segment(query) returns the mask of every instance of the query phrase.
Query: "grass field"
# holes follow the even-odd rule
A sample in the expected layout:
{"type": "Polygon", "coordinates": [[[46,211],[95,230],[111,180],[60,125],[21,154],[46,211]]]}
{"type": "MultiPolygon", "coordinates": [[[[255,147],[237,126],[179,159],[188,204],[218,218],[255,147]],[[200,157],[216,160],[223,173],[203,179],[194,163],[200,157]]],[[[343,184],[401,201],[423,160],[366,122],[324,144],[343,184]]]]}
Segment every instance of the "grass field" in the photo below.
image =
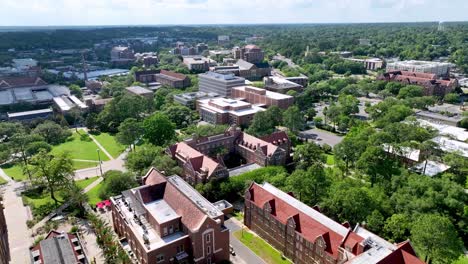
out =
{"type": "Polygon", "coordinates": [[[73,166],[75,170],[77,170],[82,169],[95,167],[99,165],[99,163],[98,161],[94,162],[78,161],[73,161],[73,166]]]}
{"type": "Polygon", "coordinates": [[[13,164],[6,164],[1,166],[2,170],[10,177],[15,180],[18,181],[26,180],[28,178],[26,174],[25,176],[23,173],[22,167],[18,164],[17,163],[13,164]]]}
{"type": "Polygon", "coordinates": [[[327,157],[326,161],[327,165],[331,165],[329,166],[335,165],[335,162],[334,155],[327,154],[327,157]]]}
{"type": "Polygon", "coordinates": [[[94,206],[99,202],[103,200],[100,198],[99,197],[100,190],[103,186],[103,183],[101,182],[93,188],[88,192],[85,194],[87,194],[89,199],[88,202],[91,206],[94,206]]]}
{"type": "Polygon", "coordinates": [[[245,245],[261,258],[268,264],[288,264],[293,263],[287,259],[283,258],[280,252],[275,249],[269,244],[259,237],[256,236],[249,231],[245,230],[239,230],[233,233],[236,238],[237,238],[245,245]]]}
{"type": "MultiPolygon", "coordinates": [[[[85,134],[84,130],[79,130],[78,133],[74,131],[72,136],[64,143],[57,146],[54,146],[51,152],[52,154],[57,155],[66,151],[70,152],[70,158],[74,159],[93,160],[98,161],[98,156],[97,152],[98,146],[90,139],[86,140],[82,140],[80,137],[81,134],[85,134]]],[[[110,159],[105,155],[101,155],[101,160],[106,161],[110,159]]]]}
{"type": "Polygon", "coordinates": [[[101,133],[97,134],[92,134],[95,139],[106,149],[113,158],[117,158],[125,149],[125,146],[124,146],[118,142],[117,141],[115,135],[112,135],[108,133],[101,133]]]}
{"type": "MultiPolygon", "coordinates": [[[[46,191],[41,192],[43,193],[39,193],[27,192],[23,194],[23,200],[28,204],[35,208],[37,208],[43,205],[50,204],[48,203],[53,204],[54,203],[50,196],[50,193],[46,191]]],[[[85,188],[96,180],[98,179],[98,177],[94,177],[92,178],[76,181],[77,186],[83,189],[85,188]]],[[[63,201],[63,193],[59,192],[55,194],[57,195],[56,196],[59,201],[63,201]]]]}
{"type": "Polygon", "coordinates": [[[0,177],[0,185],[6,184],[8,182],[6,180],[0,177]]]}

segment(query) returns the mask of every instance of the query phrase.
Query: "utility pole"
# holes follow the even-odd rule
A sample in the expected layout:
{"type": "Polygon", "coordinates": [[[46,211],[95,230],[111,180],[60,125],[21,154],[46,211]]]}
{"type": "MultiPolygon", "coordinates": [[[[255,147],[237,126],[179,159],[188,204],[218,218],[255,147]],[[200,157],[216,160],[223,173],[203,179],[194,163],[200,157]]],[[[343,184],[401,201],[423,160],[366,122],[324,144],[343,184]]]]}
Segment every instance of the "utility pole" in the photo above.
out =
{"type": "Polygon", "coordinates": [[[100,155],[100,149],[97,149],[97,152],[99,161],[100,173],[101,177],[103,177],[102,164],[102,163],[100,155]]]}

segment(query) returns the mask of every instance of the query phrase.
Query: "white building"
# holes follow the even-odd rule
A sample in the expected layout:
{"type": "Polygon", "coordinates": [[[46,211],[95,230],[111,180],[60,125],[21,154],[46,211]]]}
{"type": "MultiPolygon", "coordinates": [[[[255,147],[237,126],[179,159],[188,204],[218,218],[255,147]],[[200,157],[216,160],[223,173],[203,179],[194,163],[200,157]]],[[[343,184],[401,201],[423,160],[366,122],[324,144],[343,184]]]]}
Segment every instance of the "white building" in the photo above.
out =
{"type": "Polygon", "coordinates": [[[391,63],[388,63],[386,68],[387,72],[392,71],[405,71],[421,73],[425,73],[434,74],[439,77],[444,76],[449,76],[449,72],[451,67],[451,63],[436,62],[428,61],[424,61],[411,60],[407,61],[399,61],[391,63]]]}

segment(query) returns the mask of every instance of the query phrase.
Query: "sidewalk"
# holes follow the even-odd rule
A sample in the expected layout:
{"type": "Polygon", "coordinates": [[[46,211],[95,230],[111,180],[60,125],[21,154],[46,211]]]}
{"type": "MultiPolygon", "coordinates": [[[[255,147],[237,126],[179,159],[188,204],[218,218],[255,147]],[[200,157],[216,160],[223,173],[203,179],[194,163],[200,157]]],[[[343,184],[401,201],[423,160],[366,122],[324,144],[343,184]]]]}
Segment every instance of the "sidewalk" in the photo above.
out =
{"type": "Polygon", "coordinates": [[[0,176],[9,182],[2,188],[3,194],[3,198],[4,212],[8,229],[8,237],[11,256],[11,263],[30,263],[29,248],[33,241],[31,236],[31,232],[26,225],[26,221],[32,218],[31,217],[28,208],[24,207],[22,201],[20,193],[24,187],[24,183],[19,182],[15,182],[5,174],[3,170],[0,169],[0,176]]]}

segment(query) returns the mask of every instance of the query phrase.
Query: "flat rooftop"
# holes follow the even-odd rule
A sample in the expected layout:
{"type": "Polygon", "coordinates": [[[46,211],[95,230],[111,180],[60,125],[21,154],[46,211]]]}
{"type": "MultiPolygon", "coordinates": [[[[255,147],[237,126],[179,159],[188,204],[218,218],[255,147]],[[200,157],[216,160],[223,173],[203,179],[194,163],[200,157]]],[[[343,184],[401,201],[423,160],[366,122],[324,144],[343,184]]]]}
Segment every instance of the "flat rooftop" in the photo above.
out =
{"type": "Polygon", "coordinates": [[[148,94],[152,94],[154,92],[150,90],[142,87],[140,86],[129,86],[131,87],[127,87],[126,90],[132,93],[140,95],[148,94]]]}
{"type": "Polygon", "coordinates": [[[48,108],[46,109],[34,110],[30,111],[18,112],[13,113],[9,113],[7,114],[9,118],[12,118],[26,116],[40,114],[53,113],[53,110],[48,108]]]}
{"type": "Polygon", "coordinates": [[[206,110],[210,111],[214,113],[230,113],[237,116],[241,116],[245,115],[254,114],[261,111],[265,111],[265,109],[257,105],[252,105],[249,103],[240,100],[221,98],[213,98],[209,99],[203,99],[198,101],[200,107],[206,110]],[[209,105],[210,99],[215,104],[221,107],[230,106],[234,107],[247,106],[252,106],[242,109],[235,110],[229,109],[225,110],[209,105]]]}
{"type": "Polygon", "coordinates": [[[440,135],[453,137],[454,138],[460,141],[464,141],[468,140],[468,131],[462,128],[449,125],[441,124],[421,119],[417,119],[420,124],[425,127],[429,127],[435,129],[439,132],[440,135]]]}
{"type": "Polygon", "coordinates": [[[425,66],[429,67],[442,66],[451,66],[451,64],[449,63],[440,62],[428,61],[410,60],[406,60],[408,61],[400,61],[389,63],[389,64],[405,66],[425,66]]]}
{"type": "Polygon", "coordinates": [[[167,202],[163,199],[160,199],[155,201],[148,203],[144,205],[151,214],[156,220],[159,223],[163,223],[176,219],[180,217],[167,202]]]}
{"type": "Polygon", "coordinates": [[[269,91],[262,88],[258,88],[253,86],[241,86],[237,87],[233,87],[233,89],[235,89],[245,91],[246,89],[246,88],[257,91],[261,91],[261,92],[265,91],[266,93],[265,95],[266,97],[278,100],[286,99],[290,99],[293,97],[288,95],[274,92],[269,91]]]}
{"type": "Polygon", "coordinates": [[[233,74],[223,74],[215,72],[209,71],[208,72],[200,74],[198,75],[201,76],[219,80],[228,81],[243,81],[246,79],[241,77],[236,76],[233,74]]]}

